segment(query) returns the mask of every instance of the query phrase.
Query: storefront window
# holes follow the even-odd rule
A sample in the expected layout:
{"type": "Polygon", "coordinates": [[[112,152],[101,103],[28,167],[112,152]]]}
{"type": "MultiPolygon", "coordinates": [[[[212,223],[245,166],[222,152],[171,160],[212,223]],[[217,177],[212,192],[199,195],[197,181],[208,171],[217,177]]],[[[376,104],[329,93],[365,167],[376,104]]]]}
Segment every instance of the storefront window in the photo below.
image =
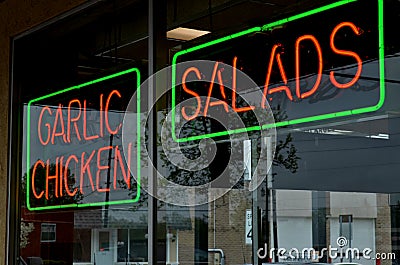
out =
{"type": "Polygon", "coordinates": [[[157,264],[177,265],[190,264],[264,264],[275,262],[300,264],[353,262],[368,265],[397,263],[400,258],[398,232],[400,225],[400,201],[397,176],[400,164],[398,158],[400,125],[398,100],[400,43],[396,28],[400,7],[398,1],[384,0],[331,1],[189,1],[176,0],[154,7],[146,1],[104,1],[14,40],[13,90],[19,95],[20,112],[19,130],[14,136],[20,143],[18,192],[19,251],[16,256],[30,264],[157,264]],[[151,71],[162,70],[148,81],[151,71]],[[160,177],[159,187],[150,186],[160,177]],[[158,99],[151,103],[152,94],[158,99]]]}
{"type": "Polygon", "coordinates": [[[142,230],[136,229],[118,229],[118,262],[145,262],[147,259],[147,230],[143,229],[142,230]]]}
{"type": "Polygon", "coordinates": [[[79,263],[90,262],[91,258],[91,240],[92,242],[91,234],[91,230],[89,229],[74,229],[74,249],[73,251],[74,263],[79,263]]]}
{"type": "Polygon", "coordinates": [[[145,191],[140,191],[137,172],[128,167],[130,160],[136,159],[136,141],[128,146],[130,156],[127,162],[123,154],[121,129],[124,112],[130,99],[137,91],[140,79],[146,77],[147,67],[147,4],[103,2],[17,40],[15,44],[15,89],[20,90],[23,107],[22,153],[21,196],[21,240],[19,252],[20,259],[31,264],[35,260],[41,264],[112,264],[116,262],[147,262],[146,232],[147,228],[146,217],[147,200],[140,196],[145,196],[145,191]],[[128,239],[120,239],[118,235],[125,230],[128,239]],[[122,49],[127,43],[138,50],[122,49]],[[132,23],[137,27],[131,28],[132,23]]]}
{"type": "Polygon", "coordinates": [[[52,224],[42,223],[41,226],[41,242],[55,242],[56,240],[56,224],[52,224]]]}

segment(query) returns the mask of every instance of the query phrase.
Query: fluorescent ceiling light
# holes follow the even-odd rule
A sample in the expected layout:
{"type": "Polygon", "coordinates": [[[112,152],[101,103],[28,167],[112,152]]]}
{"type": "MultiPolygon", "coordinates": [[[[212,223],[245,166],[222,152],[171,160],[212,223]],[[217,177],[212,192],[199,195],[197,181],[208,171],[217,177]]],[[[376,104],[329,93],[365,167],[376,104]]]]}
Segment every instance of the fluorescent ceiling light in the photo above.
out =
{"type": "Polygon", "coordinates": [[[172,39],[184,40],[186,41],[191,40],[196,38],[210,33],[210,31],[205,31],[187,28],[179,27],[177,28],[176,28],[167,32],[167,38],[172,39]]]}

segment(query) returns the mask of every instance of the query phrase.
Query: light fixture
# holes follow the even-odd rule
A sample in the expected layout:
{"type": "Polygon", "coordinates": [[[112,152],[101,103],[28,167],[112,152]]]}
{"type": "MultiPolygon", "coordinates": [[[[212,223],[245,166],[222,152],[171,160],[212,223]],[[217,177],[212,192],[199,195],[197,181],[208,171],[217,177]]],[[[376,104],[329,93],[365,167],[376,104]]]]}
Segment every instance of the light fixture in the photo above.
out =
{"type": "Polygon", "coordinates": [[[199,37],[210,33],[210,31],[206,31],[193,29],[190,28],[178,27],[167,32],[167,37],[168,39],[172,39],[188,41],[199,37]]]}

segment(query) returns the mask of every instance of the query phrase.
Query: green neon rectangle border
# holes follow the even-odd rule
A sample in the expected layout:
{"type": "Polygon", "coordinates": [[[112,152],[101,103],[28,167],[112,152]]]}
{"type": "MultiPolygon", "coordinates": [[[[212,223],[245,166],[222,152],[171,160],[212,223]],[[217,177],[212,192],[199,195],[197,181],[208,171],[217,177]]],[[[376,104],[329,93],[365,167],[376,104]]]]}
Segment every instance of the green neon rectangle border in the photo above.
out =
{"type": "Polygon", "coordinates": [[[360,0],[342,0],[318,8],[264,25],[260,27],[256,27],[227,36],[184,50],[178,52],[173,56],[172,63],[172,137],[177,142],[185,142],[233,134],[254,131],[303,123],[324,120],[332,118],[341,117],[372,112],[379,110],[383,106],[385,99],[385,82],[384,47],[383,4],[383,0],[378,0],[378,24],[379,66],[380,88],[380,97],[378,103],[373,106],[325,114],[302,118],[295,119],[288,121],[283,121],[272,124],[267,124],[260,126],[255,126],[201,135],[182,138],[177,138],[175,130],[176,87],[176,70],[177,58],[182,55],[195,51],[236,38],[256,32],[265,31],[272,29],[277,26],[325,11],[351,3],[359,1],[360,0]]]}
{"type": "MultiPolygon", "coordinates": [[[[124,75],[132,73],[136,73],[137,79],[137,99],[136,97],[137,105],[137,113],[140,114],[140,93],[141,75],[139,69],[135,68],[131,68],[123,71],[100,78],[61,90],[33,99],[28,103],[27,118],[27,164],[27,182],[26,201],[28,210],[32,211],[47,210],[61,209],[72,208],[81,208],[99,206],[122,204],[135,203],[139,200],[140,196],[140,155],[137,155],[137,189],[136,198],[129,200],[122,200],[107,202],[100,202],[77,204],[54,205],[50,206],[35,207],[31,207],[29,198],[30,192],[30,123],[30,119],[31,117],[30,108],[33,103],[58,95],[75,90],[104,81],[124,75]]],[[[140,154],[140,115],[138,115],[137,120],[137,154],[140,154]]]]}

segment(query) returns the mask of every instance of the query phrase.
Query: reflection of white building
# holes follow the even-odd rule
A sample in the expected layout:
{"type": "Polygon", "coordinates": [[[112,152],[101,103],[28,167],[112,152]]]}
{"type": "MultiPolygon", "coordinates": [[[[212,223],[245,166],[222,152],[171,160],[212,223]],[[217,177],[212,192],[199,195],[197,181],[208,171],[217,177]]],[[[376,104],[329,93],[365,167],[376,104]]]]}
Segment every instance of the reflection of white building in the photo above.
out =
{"type": "MultiPolygon", "coordinates": [[[[107,264],[147,264],[147,223],[147,210],[138,210],[134,211],[127,208],[115,208],[107,210],[103,209],[75,212],[74,217],[74,265],[83,265],[94,264],[98,265],[107,264]],[[109,224],[104,224],[106,219],[109,224]],[[106,217],[108,211],[108,221],[106,217]]],[[[181,213],[176,209],[172,211],[158,216],[168,224],[168,228],[165,234],[160,233],[160,237],[165,243],[159,245],[160,251],[166,251],[166,264],[170,265],[179,264],[179,231],[191,230],[191,221],[184,215],[188,212],[185,211],[181,213]]]]}
{"type": "MultiPolygon", "coordinates": [[[[380,205],[382,195],[378,194],[366,193],[332,192],[319,193],[319,196],[325,194],[326,215],[321,218],[326,218],[326,229],[327,241],[326,247],[338,248],[340,254],[340,248],[337,242],[338,237],[343,236],[349,239],[351,233],[352,241],[348,240],[348,244],[341,249],[345,252],[348,247],[359,249],[361,254],[364,249],[369,248],[372,250],[371,256],[374,257],[378,247],[380,250],[385,246],[377,246],[377,240],[385,234],[381,227],[376,228],[377,222],[382,223],[382,219],[386,219],[386,226],[384,230],[390,230],[390,216],[378,215],[379,208],[388,207],[387,200],[386,204],[380,205]],[[340,216],[352,216],[352,221],[344,220],[340,221],[340,216]]],[[[300,250],[313,247],[313,219],[312,215],[314,209],[312,204],[313,196],[311,191],[305,191],[281,190],[277,192],[277,215],[278,237],[279,246],[288,250],[295,248],[300,250]]],[[[359,260],[353,260],[353,262],[369,265],[375,264],[375,260],[369,260],[362,258],[359,260]]],[[[333,262],[341,262],[340,257],[331,260],[333,262]]],[[[390,245],[390,233],[386,244],[390,245]]],[[[350,261],[345,258],[341,261],[350,261]]]]}

